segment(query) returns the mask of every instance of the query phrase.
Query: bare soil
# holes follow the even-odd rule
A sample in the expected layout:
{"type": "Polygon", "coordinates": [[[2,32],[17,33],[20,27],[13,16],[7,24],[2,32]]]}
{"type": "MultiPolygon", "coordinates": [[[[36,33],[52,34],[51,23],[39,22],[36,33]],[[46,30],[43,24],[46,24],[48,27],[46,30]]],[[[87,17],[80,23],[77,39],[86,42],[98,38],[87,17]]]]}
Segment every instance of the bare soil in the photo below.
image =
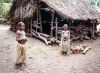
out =
{"type": "Polygon", "coordinates": [[[60,54],[60,47],[58,46],[47,46],[42,42],[36,39],[28,37],[28,44],[27,55],[26,66],[24,66],[20,69],[16,70],[14,64],[15,66],[16,56],[16,45],[17,43],[15,39],[15,33],[11,32],[9,29],[10,26],[6,25],[0,25],[0,73],[100,73],[100,38],[99,38],[96,40],[90,40],[81,42],[79,41],[74,42],[74,45],[77,45],[81,44],[86,43],[91,47],[93,48],[87,52],[86,55],[80,54],[71,54],[67,56],[64,56],[60,54]]]}

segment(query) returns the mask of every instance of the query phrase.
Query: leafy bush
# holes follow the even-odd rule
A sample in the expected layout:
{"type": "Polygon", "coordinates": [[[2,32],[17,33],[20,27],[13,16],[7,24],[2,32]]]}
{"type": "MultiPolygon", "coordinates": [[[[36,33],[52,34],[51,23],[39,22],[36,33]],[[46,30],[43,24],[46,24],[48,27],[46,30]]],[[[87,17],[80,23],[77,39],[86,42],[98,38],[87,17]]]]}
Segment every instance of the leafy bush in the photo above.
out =
{"type": "Polygon", "coordinates": [[[0,17],[2,18],[6,18],[7,19],[8,18],[8,14],[11,6],[13,4],[11,3],[0,3],[0,17]]]}
{"type": "Polygon", "coordinates": [[[2,5],[3,9],[3,15],[6,19],[8,16],[8,15],[11,5],[11,3],[3,3],[3,7],[2,5]]]}

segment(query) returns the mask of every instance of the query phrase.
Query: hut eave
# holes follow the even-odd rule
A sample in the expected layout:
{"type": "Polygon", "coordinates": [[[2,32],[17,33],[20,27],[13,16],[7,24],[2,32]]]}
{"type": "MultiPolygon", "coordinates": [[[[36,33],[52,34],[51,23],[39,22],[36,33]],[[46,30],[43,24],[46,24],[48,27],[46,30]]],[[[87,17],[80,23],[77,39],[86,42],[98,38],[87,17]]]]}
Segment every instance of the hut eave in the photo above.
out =
{"type": "Polygon", "coordinates": [[[93,7],[88,3],[82,0],[55,0],[57,1],[53,0],[40,0],[44,2],[53,9],[61,16],[65,19],[68,18],[70,18],[76,20],[85,20],[92,19],[96,19],[100,18],[100,13],[93,7]]]}

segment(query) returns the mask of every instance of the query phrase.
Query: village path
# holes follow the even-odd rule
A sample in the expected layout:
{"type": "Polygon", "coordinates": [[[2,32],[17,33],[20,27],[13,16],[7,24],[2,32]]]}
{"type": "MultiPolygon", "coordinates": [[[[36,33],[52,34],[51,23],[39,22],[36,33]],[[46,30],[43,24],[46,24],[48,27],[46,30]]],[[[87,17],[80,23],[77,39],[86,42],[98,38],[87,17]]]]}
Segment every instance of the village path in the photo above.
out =
{"type": "Polygon", "coordinates": [[[5,25],[0,25],[0,73],[100,73],[100,39],[88,41],[82,42],[75,42],[76,45],[80,43],[85,43],[90,44],[88,45],[92,47],[92,49],[87,52],[86,55],[79,54],[66,56],[61,55],[59,51],[59,46],[47,46],[43,43],[40,41],[33,38],[28,38],[28,43],[29,45],[27,51],[27,65],[21,69],[16,70],[14,66],[16,58],[16,46],[17,42],[15,40],[15,34],[13,32],[9,31],[9,27],[11,26],[5,25]]]}

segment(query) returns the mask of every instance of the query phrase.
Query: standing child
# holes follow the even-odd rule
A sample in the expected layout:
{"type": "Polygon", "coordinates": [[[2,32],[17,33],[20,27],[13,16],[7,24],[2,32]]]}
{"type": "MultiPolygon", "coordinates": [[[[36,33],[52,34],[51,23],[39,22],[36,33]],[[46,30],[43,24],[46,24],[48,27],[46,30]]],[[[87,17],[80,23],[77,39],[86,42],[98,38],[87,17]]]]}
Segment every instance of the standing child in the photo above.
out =
{"type": "Polygon", "coordinates": [[[19,22],[18,25],[18,30],[16,34],[16,39],[18,43],[17,46],[17,55],[16,66],[22,66],[22,64],[25,64],[26,56],[26,45],[27,39],[25,35],[25,30],[24,32],[25,28],[25,24],[23,22],[19,22]]]}
{"type": "Polygon", "coordinates": [[[61,40],[61,53],[63,54],[67,54],[70,49],[70,32],[68,30],[68,25],[66,24],[64,24],[63,29],[65,30],[62,31],[61,40]]]}

